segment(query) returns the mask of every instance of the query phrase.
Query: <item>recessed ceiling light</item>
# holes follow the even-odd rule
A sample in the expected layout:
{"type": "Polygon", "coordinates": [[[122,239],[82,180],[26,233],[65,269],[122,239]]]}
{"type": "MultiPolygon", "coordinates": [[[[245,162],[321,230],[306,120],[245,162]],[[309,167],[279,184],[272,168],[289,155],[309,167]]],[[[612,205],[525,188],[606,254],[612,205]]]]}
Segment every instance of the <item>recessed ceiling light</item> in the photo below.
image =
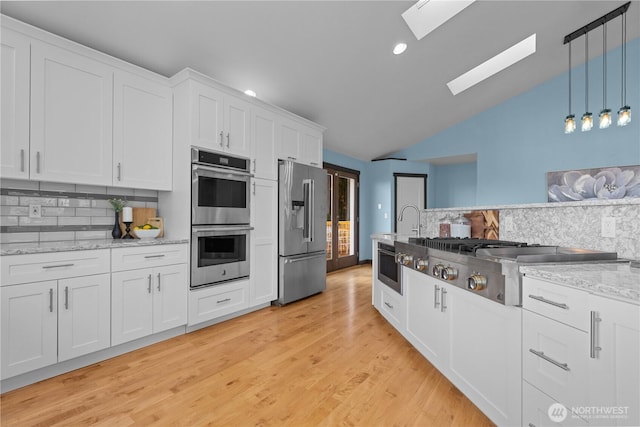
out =
{"type": "Polygon", "coordinates": [[[250,89],[248,89],[244,91],[245,94],[252,97],[256,97],[257,96],[256,92],[250,89]]]}
{"type": "Polygon", "coordinates": [[[398,55],[404,52],[407,48],[407,44],[405,43],[399,43],[394,47],[393,52],[396,55],[398,55]]]}
{"type": "Polygon", "coordinates": [[[536,33],[486,61],[446,84],[454,96],[465,90],[486,79],[532,54],[536,52],[536,33]]]}
{"type": "Polygon", "coordinates": [[[457,14],[473,3],[476,0],[420,0],[401,15],[417,39],[419,40],[443,24],[457,14]]]}

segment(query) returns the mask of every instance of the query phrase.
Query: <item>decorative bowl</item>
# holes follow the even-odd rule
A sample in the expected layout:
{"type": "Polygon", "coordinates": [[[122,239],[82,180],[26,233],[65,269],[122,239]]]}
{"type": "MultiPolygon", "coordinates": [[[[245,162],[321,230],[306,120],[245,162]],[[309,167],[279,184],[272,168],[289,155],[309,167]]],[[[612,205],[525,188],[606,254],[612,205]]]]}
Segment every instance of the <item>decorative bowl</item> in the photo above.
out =
{"type": "Polygon", "coordinates": [[[158,236],[160,232],[160,231],[159,227],[155,229],[137,229],[132,230],[135,235],[142,240],[150,240],[154,239],[158,236]]]}

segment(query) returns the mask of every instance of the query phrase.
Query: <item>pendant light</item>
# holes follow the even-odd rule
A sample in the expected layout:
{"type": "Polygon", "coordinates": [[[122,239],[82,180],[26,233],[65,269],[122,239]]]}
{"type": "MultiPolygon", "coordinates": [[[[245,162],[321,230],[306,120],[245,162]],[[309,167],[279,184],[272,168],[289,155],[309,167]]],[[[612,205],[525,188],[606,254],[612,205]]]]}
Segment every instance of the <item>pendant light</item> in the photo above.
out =
{"type": "Polygon", "coordinates": [[[617,126],[625,126],[631,122],[631,108],[626,103],[626,11],[622,15],[622,21],[621,25],[622,29],[622,40],[621,57],[622,61],[621,66],[621,89],[622,107],[618,111],[618,115],[617,126]]]}
{"type": "Polygon", "coordinates": [[[606,107],[606,93],[607,61],[606,55],[607,37],[607,27],[605,22],[603,25],[603,108],[600,112],[599,117],[599,128],[604,129],[609,127],[611,123],[611,110],[606,107]]]}
{"type": "Polygon", "coordinates": [[[581,131],[586,132],[591,130],[593,126],[593,120],[592,113],[588,111],[588,64],[589,60],[588,53],[588,33],[585,33],[585,112],[581,118],[581,131]]]}
{"type": "Polygon", "coordinates": [[[575,116],[572,112],[572,75],[571,52],[571,42],[569,42],[569,92],[568,96],[569,102],[569,113],[565,119],[565,131],[564,129],[565,134],[574,133],[576,126],[575,120],[575,116]]]}

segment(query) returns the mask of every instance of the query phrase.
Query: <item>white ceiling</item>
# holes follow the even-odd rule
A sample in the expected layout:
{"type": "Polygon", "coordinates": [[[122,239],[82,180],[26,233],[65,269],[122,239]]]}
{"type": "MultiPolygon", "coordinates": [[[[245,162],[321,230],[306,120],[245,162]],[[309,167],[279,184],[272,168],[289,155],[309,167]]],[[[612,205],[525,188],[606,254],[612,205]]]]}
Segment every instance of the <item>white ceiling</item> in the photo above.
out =
{"type": "MultiPolygon", "coordinates": [[[[412,145],[568,70],[567,47],[561,44],[564,36],[621,5],[623,1],[486,1],[479,0],[420,41],[416,40],[400,15],[415,2],[407,1],[46,1],[1,1],[0,9],[2,13],[169,77],[187,66],[240,90],[252,88],[260,98],[327,127],[324,140],[326,148],[363,160],[380,157],[412,145]],[[457,96],[451,94],[445,83],[536,32],[537,53],[457,96]],[[390,52],[398,41],[408,42],[408,50],[398,57],[390,52]]],[[[640,0],[634,0],[628,15],[628,41],[640,36],[640,0]]],[[[608,48],[620,46],[620,17],[608,24],[608,48]]],[[[590,58],[602,54],[601,32],[590,38],[590,58]]],[[[575,65],[585,62],[582,37],[572,59],[575,65]]]]}

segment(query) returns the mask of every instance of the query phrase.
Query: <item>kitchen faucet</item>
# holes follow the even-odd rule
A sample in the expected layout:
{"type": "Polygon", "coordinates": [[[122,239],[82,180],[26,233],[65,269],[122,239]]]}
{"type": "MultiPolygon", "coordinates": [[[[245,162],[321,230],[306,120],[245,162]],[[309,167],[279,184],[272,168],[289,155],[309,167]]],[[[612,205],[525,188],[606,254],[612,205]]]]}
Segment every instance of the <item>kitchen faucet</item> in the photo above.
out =
{"type": "Polygon", "coordinates": [[[401,210],[400,214],[397,219],[398,221],[402,221],[403,219],[403,215],[406,208],[412,208],[416,210],[418,219],[418,228],[412,228],[412,231],[414,231],[417,233],[417,237],[421,237],[421,224],[420,211],[418,207],[414,205],[408,204],[401,208],[401,210]]]}

